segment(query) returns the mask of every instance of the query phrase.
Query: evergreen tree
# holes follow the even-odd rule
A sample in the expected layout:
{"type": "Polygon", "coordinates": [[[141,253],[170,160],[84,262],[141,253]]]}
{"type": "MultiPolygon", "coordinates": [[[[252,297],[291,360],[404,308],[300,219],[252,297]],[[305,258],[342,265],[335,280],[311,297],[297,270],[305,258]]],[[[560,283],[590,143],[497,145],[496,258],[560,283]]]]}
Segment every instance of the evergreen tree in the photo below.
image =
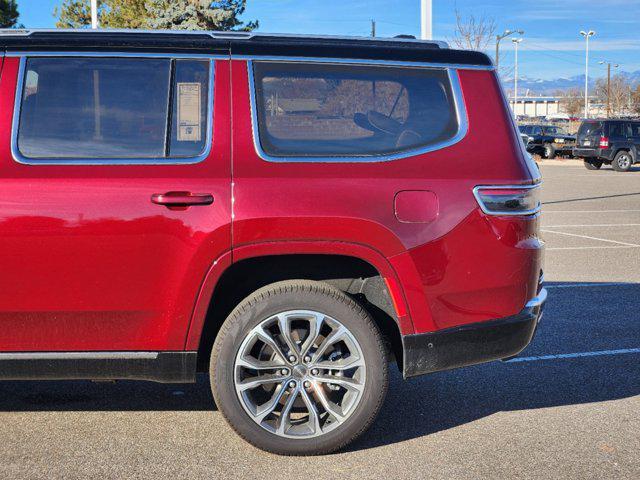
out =
{"type": "Polygon", "coordinates": [[[246,0],[222,0],[218,1],[204,0],[149,0],[146,5],[150,14],[148,24],[150,28],[165,29],[194,30],[236,30],[249,31],[258,27],[258,21],[243,22],[239,19],[246,7],[246,0]]]}
{"type": "Polygon", "coordinates": [[[0,0],[0,28],[12,28],[17,26],[19,15],[17,4],[16,0],[0,0]]]}

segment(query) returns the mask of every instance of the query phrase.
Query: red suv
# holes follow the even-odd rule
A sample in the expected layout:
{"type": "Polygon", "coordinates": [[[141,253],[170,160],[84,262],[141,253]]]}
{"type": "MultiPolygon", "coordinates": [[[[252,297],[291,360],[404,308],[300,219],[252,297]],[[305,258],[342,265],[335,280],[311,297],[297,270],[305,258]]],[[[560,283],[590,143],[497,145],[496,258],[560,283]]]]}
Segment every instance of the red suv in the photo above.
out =
{"type": "Polygon", "coordinates": [[[532,339],[546,297],[541,274],[543,243],[539,236],[539,172],[524,150],[490,59],[482,53],[448,49],[445,44],[404,39],[379,40],[222,33],[14,30],[0,35],[3,59],[0,83],[0,320],[0,380],[127,379],[194,383],[198,371],[208,371],[216,404],[231,426],[245,439],[264,450],[286,454],[316,454],[337,450],[366,430],[380,409],[387,389],[387,362],[394,359],[405,378],[518,355],[532,339]]]}

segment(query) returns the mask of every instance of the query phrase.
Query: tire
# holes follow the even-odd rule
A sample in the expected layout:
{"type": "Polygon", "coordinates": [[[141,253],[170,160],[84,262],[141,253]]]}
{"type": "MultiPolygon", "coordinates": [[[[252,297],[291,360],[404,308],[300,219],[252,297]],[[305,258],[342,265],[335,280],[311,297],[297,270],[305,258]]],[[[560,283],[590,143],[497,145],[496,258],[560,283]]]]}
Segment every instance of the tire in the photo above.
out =
{"type": "Polygon", "coordinates": [[[595,160],[587,161],[589,160],[584,160],[584,166],[589,170],[599,170],[601,167],[603,163],[599,160],[595,160]]]}
{"type": "Polygon", "coordinates": [[[554,159],[556,155],[556,151],[553,145],[551,144],[545,144],[543,147],[543,157],[546,159],[554,159]]]}
{"type": "Polygon", "coordinates": [[[374,421],[383,403],[388,385],[387,354],[381,334],[369,314],[342,291],[322,282],[295,280],[275,283],[260,289],[241,302],[224,322],[213,346],[210,365],[211,387],[216,404],[231,427],[244,439],[262,450],[283,455],[316,455],[330,453],[347,445],[363,433],[374,421]],[[312,325],[319,325],[319,334],[310,344],[312,325]],[[291,333],[288,343],[281,333],[282,324],[291,333]],[[327,381],[329,375],[331,380],[340,381],[341,386],[327,381]],[[269,338],[276,343],[276,349],[270,346],[269,338]],[[303,359],[305,349],[310,354],[303,359]],[[251,370],[248,365],[261,368],[251,370]],[[291,351],[296,359],[289,358],[291,351]]]}
{"type": "Polygon", "coordinates": [[[631,153],[623,150],[618,152],[614,158],[613,163],[612,161],[612,166],[614,170],[620,172],[624,172],[629,171],[633,163],[633,159],[631,153]]]}

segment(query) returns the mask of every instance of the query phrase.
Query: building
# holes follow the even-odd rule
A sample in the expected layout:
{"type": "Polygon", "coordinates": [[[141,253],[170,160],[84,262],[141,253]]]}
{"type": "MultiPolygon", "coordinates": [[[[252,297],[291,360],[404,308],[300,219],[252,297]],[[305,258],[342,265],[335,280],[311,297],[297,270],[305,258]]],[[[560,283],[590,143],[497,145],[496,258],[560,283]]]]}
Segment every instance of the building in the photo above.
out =
{"type": "Polygon", "coordinates": [[[560,97],[543,96],[528,97],[519,97],[514,108],[514,101],[511,97],[510,105],[516,116],[543,117],[560,113],[560,97]]]}

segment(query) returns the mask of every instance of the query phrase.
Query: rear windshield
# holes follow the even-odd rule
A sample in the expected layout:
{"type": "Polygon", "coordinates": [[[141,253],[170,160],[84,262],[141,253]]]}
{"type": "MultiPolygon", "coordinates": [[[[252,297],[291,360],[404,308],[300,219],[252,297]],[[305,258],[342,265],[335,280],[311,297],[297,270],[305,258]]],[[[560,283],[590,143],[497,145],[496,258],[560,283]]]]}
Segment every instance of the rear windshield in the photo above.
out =
{"type": "Polygon", "coordinates": [[[585,122],[581,124],[578,133],[579,136],[585,136],[602,135],[602,124],[599,122],[585,122]]]}
{"type": "Polygon", "coordinates": [[[438,144],[454,137],[458,130],[458,119],[448,73],[442,69],[408,68],[373,66],[256,62],[254,66],[256,103],[260,143],[263,150],[270,155],[284,157],[341,157],[383,155],[438,144]]]}

